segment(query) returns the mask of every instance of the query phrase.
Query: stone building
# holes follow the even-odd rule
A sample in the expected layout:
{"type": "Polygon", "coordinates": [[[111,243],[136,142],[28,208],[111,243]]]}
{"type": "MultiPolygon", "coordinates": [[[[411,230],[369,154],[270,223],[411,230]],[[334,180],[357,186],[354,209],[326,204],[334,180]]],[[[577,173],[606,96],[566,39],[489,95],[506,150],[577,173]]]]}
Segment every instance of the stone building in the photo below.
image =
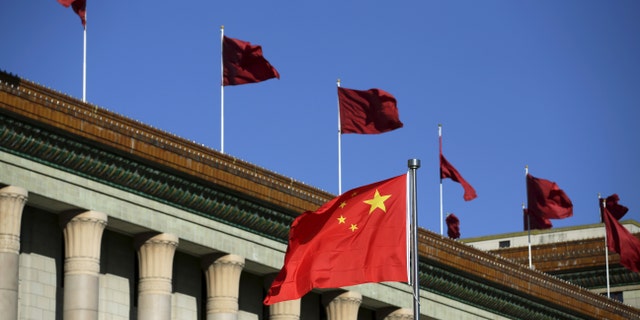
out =
{"type": "MultiPolygon", "coordinates": [[[[3,319],[90,319],[347,320],[411,319],[412,289],[405,283],[382,283],[313,291],[297,300],[278,303],[268,307],[261,304],[271,280],[282,265],[290,222],[303,211],[316,209],[334,195],[98,107],[4,72],[0,72],[0,314],[3,319]]],[[[495,254],[423,230],[419,231],[420,318],[428,319],[640,319],[640,310],[495,254]]]]}

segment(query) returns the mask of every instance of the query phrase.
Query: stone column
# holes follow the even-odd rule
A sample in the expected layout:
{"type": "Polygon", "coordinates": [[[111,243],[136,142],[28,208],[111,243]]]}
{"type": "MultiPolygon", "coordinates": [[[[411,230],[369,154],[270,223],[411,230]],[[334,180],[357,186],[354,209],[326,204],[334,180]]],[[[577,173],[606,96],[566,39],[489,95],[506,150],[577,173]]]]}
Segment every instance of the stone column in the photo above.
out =
{"type": "Polygon", "coordinates": [[[171,304],[173,259],[178,243],[178,237],[174,235],[165,233],[145,233],[136,236],[135,243],[138,253],[139,269],[138,302],[137,316],[138,320],[171,320],[171,304]]]}
{"type": "Polygon", "coordinates": [[[18,290],[20,235],[22,211],[27,200],[28,193],[26,189],[13,186],[8,186],[0,189],[0,314],[7,319],[17,319],[18,309],[18,290]]]}
{"type": "MultiPolygon", "coordinates": [[[[301,299],[295,299],[276,303],[269,306],[269,320],[300,320],[301,308],[301,299]]],[[[266,290],[269,290],[273,281],[278,274],[272,274],[265,277],[264,285],[266,290]]]]}
{"type": "Polygon", "coordinates": [[[70,320],[98,319],[100,255],[102,234],[107,222],[107,215],[103,213],[94,211],[70,211],[60,214],[60,223],[62,227],[65,241],[64,282],[63,305],[63,319],[70,320]]]}
{"type": "Polygon", "coordinates": [[[246,260],[241,256],[230,254],[224,255],[213,255],[205,257],[203,260],[207,285],[207,301],[206,312],[208,320],[237,320],[239,307],[238,303],[240,276],[246,260]]]}
{"type": "Polygon", "coordinates": [[[413,312],[411,309],[403,308],[397,308],[399,309],[391,310],[384,310],[387,312],[383,312],[384,317],[380,320],[413,320],[413,312]]]}
{"type": "Polygon", "coordinates": [[[360,293],[353,291],[338,291],[334,292],[330,292],[323,294],[322,298],[325,306],[328,320],[357,320],[359,307],[362,301],[362,296],[360,293]]]}

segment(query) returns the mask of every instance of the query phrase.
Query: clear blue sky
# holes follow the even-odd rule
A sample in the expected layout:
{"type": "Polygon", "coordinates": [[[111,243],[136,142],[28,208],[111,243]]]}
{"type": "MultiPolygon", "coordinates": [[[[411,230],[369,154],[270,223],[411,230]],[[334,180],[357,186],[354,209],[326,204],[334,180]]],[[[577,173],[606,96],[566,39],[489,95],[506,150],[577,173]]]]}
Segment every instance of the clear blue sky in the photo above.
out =
{"type": "MultiPolygon", "coordinates": [[[[549,1],[388,1],[293,1],[273,3],[269,1],[87,1],[87,101],[99,106],[220,151],[220,25],[224,25],[227,36],[262,45],[265,56],[280,73],[282,79],[225,88],[225,153],[332,193],[338,193],[337,104],[336,81],[340,77],[343,87],[358,89],[380,88],[395,95],[404,128],[379,135],[343,135],[342,140],[343,191],[403,173],[410,158],[420,158],[422,165],[418,172],[419,220],[422,227],[439,232],[438,123],[443,124],[444,155],[476,189],[479,198],[465,203],[461,185],[444,179],[444,210],[460,217],[462,238],[523,231],[521,205],[525,198],[524,167],[528,165],[532,175],[557,182],[574,202],[574,217],[553,221],[555,228],[599,222],[596,195],[620,194],[621,203],[631,208],[625,219],[640,219],[640,1],[549,1]]],[[[78,16],[53,0],[3,1],[0,5],[0,68],[79,99],[82,95],[82,56],[83,30],[78,16]]]]}

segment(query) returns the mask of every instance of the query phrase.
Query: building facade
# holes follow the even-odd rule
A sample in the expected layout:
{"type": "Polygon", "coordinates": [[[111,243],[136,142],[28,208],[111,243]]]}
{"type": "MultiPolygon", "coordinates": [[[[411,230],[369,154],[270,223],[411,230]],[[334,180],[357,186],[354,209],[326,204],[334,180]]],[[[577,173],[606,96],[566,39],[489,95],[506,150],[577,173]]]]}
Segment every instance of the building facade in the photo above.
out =
{"type": "MultiPolygon", "coordinates": [[[[303,211],[316,209],[334,195],[89,104],[4,72],[0,74],[0,314],[7,319],[118,319],[315,320],[412,319],[412,288],[404,283],[381,283],[314,291],[297,300],[278,303],[268,307],[261,304],[271,281],[282,265],[290,222],[303,211]]],[[[495,254],[478,249],[421,229],[418,238],[421,319],[640,319],[638,309],[495,254]]]]}

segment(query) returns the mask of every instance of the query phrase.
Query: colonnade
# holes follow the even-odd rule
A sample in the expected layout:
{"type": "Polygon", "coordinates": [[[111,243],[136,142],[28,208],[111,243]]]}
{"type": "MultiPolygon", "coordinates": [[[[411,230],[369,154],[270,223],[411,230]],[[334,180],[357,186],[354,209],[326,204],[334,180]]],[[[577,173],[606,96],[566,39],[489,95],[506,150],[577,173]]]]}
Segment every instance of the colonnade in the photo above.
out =
{"type": "MultiPolygon", "coordinates": [[[[98,320],[100,256],[102,235],[108,221],[106,213],[90,211],[67,211],[58,216],[64,237],[65,253],[64,267],[63,318],[67,320],[98,320]]],[[[180,239],[176,236],[168,233],[151,232],[135,235],[134,245],[137,252],[139,271],[137,319],[141,320],[154,319],[171,320],[172,269],[174,255],[180,239]]],[[[12,185],[0,189],[0,271],[0,314],[6,319],[17,319],[18,315],[20,232],[21,215],[28,198],[27,190],[12,185]]],[[[202,265],[206,280],[206,320],[237,320],[239,309],[238,303],[240,276],[245,264],[245,258],[234,254],[217,254],[202,257],[202,265]]],[[[356,320],[363,295],[354,291],[332,291],[323,294],[322,299],[329,320],[356,320]]],[[[300,320],[301,303],[298,299],[270,305],[269,314],[270,320],[300,320]]],[[[413,315],[405,309],[399,309],[386,315],[385,320],[411,320],[413,315]]]]}

